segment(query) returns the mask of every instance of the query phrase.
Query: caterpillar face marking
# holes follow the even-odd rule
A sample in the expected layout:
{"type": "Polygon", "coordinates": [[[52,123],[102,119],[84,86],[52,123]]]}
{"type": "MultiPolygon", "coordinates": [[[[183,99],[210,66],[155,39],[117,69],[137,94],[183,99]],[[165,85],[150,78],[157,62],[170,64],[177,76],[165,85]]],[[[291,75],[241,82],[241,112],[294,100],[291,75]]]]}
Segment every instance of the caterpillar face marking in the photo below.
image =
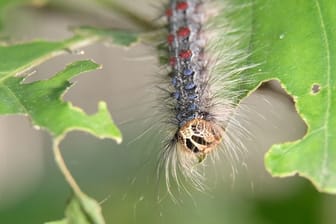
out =
{"type": "Polygon", "coordinates": [[[183,147],[187,152],[192,152],[198,156],[200,162],[205,158],[206,154],[210,152],[217,146],[221,143],[222,139],[222,129],[218,126],[209,121],[201,119],[194,119],[187,122],[184,126],[179,129],[178,134],[178,141],[183,147]]]}

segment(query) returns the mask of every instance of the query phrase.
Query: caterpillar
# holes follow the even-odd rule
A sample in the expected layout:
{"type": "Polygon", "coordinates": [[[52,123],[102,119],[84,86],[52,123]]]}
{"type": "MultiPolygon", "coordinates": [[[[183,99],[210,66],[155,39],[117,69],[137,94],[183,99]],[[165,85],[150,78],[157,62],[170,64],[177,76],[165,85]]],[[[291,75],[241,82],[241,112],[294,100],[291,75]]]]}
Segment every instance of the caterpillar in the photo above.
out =
{"type": "Polygon", "coordinates": [[[248,55],[242,47],[241,39],[243,35],[238,29],[232,28],[228,18],[232,10],[232,6],[226,5],[224,1],[198,0],[170,0],[165,9],[166,26],[165,41],[159,45],[160,54],[165,57],[167,74],[163,83],[160,87],[164,95],[160,99],[161,108],[159,113],[170,114],[164,120],[165,126],[168,125],[164,147],[160,156],[160,167],[164,167],[167,186],[170,192],[172,177],[180,187],[184,178],[199,190],[204,189],[204,175],[201,171],[200,167],[204,166],[204,161],[209,154],[212,158],[218,157],[218,152],[222,151],[232,157],[236,157],[238,149],[237,142],[231,134],[227,132],[228,126],[232,125],[241,128],[234,115],[239,100],[246,91],[242,88],[248,79],[241,78],[243,73],[253,66],[244,64],[248,55]]]}

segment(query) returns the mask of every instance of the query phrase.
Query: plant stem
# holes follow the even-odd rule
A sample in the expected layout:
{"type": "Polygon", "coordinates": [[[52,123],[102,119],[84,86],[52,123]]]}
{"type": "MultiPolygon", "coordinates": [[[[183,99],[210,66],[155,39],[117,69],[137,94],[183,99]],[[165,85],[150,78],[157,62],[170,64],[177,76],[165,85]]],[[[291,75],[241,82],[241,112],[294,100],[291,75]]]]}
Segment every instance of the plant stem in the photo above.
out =
{"type": "Polygon", "coordinates": [[[61,153],[59,146],[60,139],[58,139],[56,138],[53,142],[53,148],[54,156],[56,163],[58,166],[60,170],[76,195],[79,195],[83,193],[73,177],[66,165],[61,153]]]}

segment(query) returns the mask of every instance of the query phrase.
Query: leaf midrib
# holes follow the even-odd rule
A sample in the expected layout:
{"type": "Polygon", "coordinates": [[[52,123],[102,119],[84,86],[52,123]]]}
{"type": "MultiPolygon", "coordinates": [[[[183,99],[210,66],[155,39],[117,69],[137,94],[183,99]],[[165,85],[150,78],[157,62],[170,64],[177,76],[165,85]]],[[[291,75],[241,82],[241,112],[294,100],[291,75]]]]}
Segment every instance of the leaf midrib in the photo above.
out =
{"type": "MultiPolygon", "coordinates": [[[[323,129],[324,133],[323,154],[323,159],[321,167],[321,178],[320,183],[323,185],[325,181],[326,176],[328,172],[327,167],[328,154],[329,142],[328,134],[329,132],[329,126],[328,122],[330,117],[331,97],[331,93],[330,88],[325,88],[327,92],[327,104],[324,121],[324,127],[323,129]]],[[[330,83],[331,70],[330,59],[330,51],[329,40],[327,34],[324,20],[322,14],[320,5],[318,1],[319,0],[315,0],[316,10],[317,8],[318,17],[320,21],[321,33],[323,41],[325,46],[326,60],[327,66],[326,70],[327,80],[327,85],[331,84],[330,83]]]]}

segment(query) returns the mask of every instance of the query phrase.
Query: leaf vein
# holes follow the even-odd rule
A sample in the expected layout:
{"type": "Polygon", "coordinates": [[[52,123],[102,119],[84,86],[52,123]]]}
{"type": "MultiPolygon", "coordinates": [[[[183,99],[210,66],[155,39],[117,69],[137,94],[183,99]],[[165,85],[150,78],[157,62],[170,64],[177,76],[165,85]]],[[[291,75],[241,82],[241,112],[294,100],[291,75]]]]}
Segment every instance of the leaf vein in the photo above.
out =
{"type": "MultiPolygon", "coordinates": [[[[325,180],[326,176],[328,172],[327,166],[328,154],[329,143],[328,138],[329,127],[328,122],[330,117],[331,97],[331,93],[330,88],[325,88],[327,92],[327,105],[324,120],[324,132],[323,153],[323,158],[321,166],[321,183],[323,184],[325,180]]],[[[326,59],[327,67],[326,65],[327,85],[331,84],[330,83],[331,70],[330,59],[330,50],[329,41],[328,37],[324,20],[322,14],[320,4],[318,0],[314,0],[315,3],[320,23],[321,31],[322,38],[325,46],[326,59]]]]}

